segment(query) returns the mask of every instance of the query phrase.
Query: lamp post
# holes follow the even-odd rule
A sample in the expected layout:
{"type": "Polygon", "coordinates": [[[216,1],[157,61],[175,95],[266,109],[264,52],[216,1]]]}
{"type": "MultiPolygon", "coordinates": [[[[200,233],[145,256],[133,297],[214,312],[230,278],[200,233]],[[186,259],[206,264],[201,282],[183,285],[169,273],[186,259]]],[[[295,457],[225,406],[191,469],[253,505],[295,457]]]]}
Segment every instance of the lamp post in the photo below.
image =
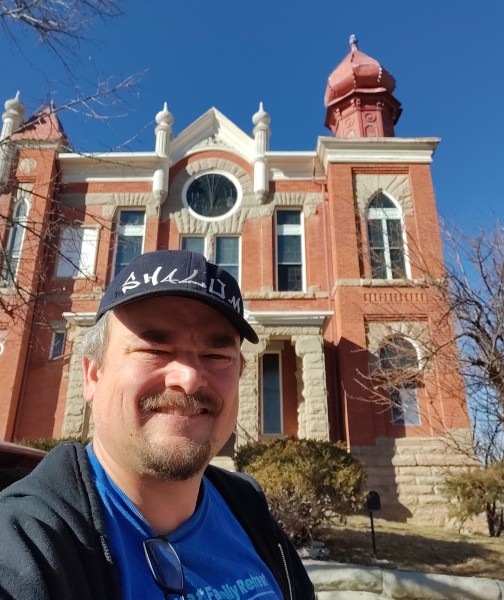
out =
{"type": "Polygon", "coordinates": [[[370,491],[367,496],[366,501],[367,508],[369,513],[371,525],[372,542],[373,552],[373,558],[377,561],[377,555],[375,534],[374,523],[374,511],[378,511],[381,510],[381,502],[379,494],[375,491],[370,491]]]}

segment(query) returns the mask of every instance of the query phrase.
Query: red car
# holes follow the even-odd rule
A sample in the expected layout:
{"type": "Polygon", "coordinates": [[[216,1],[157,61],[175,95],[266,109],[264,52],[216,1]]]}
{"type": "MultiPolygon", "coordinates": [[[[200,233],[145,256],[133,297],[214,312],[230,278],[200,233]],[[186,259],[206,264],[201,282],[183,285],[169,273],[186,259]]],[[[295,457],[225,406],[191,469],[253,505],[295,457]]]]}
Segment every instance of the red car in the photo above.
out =
{"type": "Polygon", "coordinates": [[[40,450],[4,441],[0,441],[0,490],[1,490],[30,473],[46,455],[45,451],[40,450]]]}

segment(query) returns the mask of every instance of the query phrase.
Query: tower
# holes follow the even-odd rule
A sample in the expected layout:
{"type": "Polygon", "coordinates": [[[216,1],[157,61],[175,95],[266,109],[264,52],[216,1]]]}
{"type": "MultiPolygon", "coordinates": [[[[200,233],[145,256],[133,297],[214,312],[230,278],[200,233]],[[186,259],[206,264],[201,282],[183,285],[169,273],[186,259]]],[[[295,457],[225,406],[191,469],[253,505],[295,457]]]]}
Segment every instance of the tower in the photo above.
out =
{"type": "Polygon", "coordinates": [[[324,101],[327,111],[325,124],[338,138],[387,137],[394,137],[394,126],[397,122],[402,111],[400,103],[392,94],[395,88],[395,79],[379,62],[359,50],[356,35],[351,35],[350,40],[350,52],[329,76],[324,101]]]}

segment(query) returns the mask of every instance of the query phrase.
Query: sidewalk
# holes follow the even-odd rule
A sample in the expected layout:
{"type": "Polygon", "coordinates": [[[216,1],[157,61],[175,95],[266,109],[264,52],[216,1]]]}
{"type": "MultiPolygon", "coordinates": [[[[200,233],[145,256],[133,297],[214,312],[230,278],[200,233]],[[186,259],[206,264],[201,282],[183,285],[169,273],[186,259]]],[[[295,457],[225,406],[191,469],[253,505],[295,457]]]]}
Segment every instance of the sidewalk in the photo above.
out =
{"type": "MultiPolygon", "coordinates": [[[[442,575],[382,569],[378,566],[368,567],[312,560],[302,560],[317,591],[317,600],[486,600],[504,600],[504,582],[496,579],[442,575]]],[[[502,573],[495,573],[496,577],[504,577],[504,564],[502,573]]]]}

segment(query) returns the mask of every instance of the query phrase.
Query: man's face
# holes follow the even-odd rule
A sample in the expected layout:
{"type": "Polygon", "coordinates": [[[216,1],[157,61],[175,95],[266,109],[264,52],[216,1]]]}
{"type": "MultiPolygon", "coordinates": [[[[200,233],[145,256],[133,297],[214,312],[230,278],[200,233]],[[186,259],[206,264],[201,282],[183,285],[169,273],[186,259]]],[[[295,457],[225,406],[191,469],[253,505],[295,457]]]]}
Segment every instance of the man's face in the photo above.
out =
{"type": "Polygon", "coordinates": [[[196,300],[177,297],[158,297],[138,301],[115,309],[110,317],[108,344],[102,364],[97,366],[84,359],[84,398],[93,401],[93,415],[95,427],[94,444],[98,457],[116,469],[135,474],[173,481],[184,480],[200,472],[225,443],[235,427],[238,407],[238,388],[241,369],[240,340],[239,334],[229,321],[212,308],[196,300]]]}

